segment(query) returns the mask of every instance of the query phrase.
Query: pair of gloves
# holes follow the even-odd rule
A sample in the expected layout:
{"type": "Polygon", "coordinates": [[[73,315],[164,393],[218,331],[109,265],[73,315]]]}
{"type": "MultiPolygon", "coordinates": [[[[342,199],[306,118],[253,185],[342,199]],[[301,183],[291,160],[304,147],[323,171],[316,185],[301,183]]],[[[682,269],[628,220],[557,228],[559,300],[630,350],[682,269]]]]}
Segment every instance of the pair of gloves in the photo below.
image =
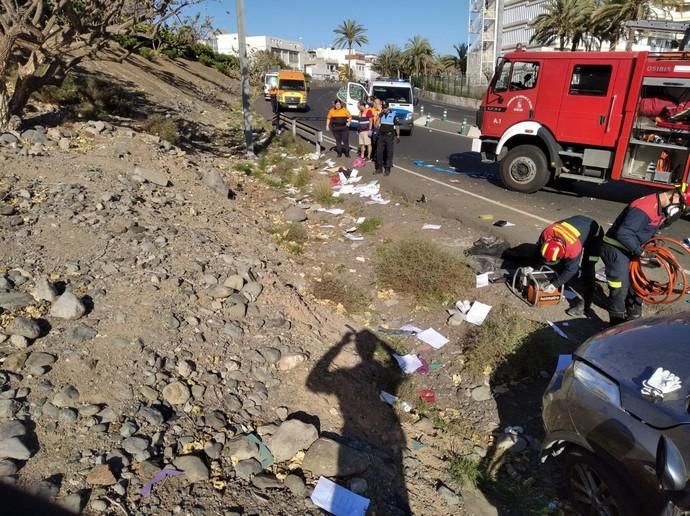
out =
{"type": "Polygon", "coordinates": [[[659,367],[656,370],[649,379],[643,381],[641,392],[644,395],[656,398],[663,398],[665,394],[669,394],[678,390],[682,387],[682,383],[679,377],[669,371],[659,367]]]}

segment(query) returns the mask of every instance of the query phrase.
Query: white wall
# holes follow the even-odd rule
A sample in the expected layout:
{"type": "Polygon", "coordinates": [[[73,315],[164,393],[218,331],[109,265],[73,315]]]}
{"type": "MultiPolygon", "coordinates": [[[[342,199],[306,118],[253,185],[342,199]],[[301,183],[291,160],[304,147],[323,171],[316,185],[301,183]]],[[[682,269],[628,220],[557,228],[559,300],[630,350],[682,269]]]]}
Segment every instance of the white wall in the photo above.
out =
{"type": "MultiPolygon", "coordinates": [[[[257,51],[271,51],[279,57],[290,67],[296,69],[302,69],[304,62],[304,45],[301,43],[282,39],[263,35],[265,36],[249,36],[246,38],[247,50],[248,55],[257,51]]],[[[224,34],[213,36],[209,42],[212,48],[217,52],[223,54],[237,55],[239,46],[237,33],[232,34],[224,34]]]]}

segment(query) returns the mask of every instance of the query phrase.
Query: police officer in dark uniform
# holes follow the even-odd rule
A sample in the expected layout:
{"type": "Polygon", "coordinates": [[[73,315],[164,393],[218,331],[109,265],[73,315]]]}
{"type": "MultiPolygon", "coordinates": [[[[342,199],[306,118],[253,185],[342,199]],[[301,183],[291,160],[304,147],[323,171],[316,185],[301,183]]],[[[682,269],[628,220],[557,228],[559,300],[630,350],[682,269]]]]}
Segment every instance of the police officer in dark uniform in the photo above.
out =
{"type": "Polygon", "coordinates": [[[617,218],[604,237],[601,256],[604,263],[609,290],[609,304],[608,308],[611,325],[638,318],[642,316],[642,301],[634,292],[631,286],[629,269],[631,258],[644,257],[643,245],[662,228],[679,219],[687,207],[685,195],[679,188],[661,193],[654,193],[636,200],[629,204],[617,218]]]}
{"type": "Polygon", "coordinates": [[[582,293],[583,300],[576,303],[565,312],[570,316],[579,316],[591,313],[595,282],[595,266],[599,259],[604,232],[600,225],[594,220],[586,216],[578,215],[549,225],[542,231],[538,244],[539,253],[543,262],[550,266],[558,266],[558,275],[545,289],[546,294],[555,292],[575,278],[581,269],[582,293]]]}
{"type": "Polygon", "coordinates": [[[389,107],[388,102],[383,102],[382,109],[377,122],[378,132],[375,173],[380,174],[383,168],[385,176],[390,175],[393,163],[394,151],[394,145],[400,141],[399,118],[389,107]]]}

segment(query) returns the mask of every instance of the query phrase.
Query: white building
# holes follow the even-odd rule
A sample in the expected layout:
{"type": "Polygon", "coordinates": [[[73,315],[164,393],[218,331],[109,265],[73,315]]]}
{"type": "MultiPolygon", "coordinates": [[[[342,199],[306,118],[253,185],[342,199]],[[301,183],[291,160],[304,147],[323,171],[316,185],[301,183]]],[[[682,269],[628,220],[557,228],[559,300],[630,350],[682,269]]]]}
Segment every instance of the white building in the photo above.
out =
{"type": "Polygon", "coordinates": [[[361,82],[374,80],[376,74],[372,68],[376,58],[375,54],[363,54],[353,50],[350,55],[348,49],[318,48],[309,51],[305,67],[305,72],[311,75],[315,78],[337,78],[339,68],[349,64],[354,74],[354,80],[361,82]]]}
{"type": "MultiPolygon", "coordinates": [[[[469,46],[467,72],[470,85],[487,84],[499,56],[507,52],[513,51],[520,42],[528,49],[554,49],[558,45],[557,41],[549,48],[542,47],[531,42],[534,32],[531,23],[541,14],[545,13],[545,8],[552,0],[471,0],[470,7],[469,46]]],[[[633,50],[649,50],[653,51],[672,50],[672,40],[679,40],[681,36],[668,33],[650,33],[640,38],[633,46],[633,50]]],[[[683,11],[654,9],[658,20],[681,21],[690,21],[690,0],[683,0],[684,6],[683,11]]],[[[626,42],[621,40],[616,46],[616,50],[624,50],[626,42]]],[[[604,49],[609,50],[605,44],[604,49]]]]}
{"type": "MultiPolygon", "coordinates": [[[[293,69],[302,70],[304,65],[305,52],[303,43],[281,39],[270,36],[248,36],[246,39],[247,49],[247,53],[250,57],[253,52],[262,50],[271,52],[285,62],[288,67],[293,69]]],[[[208,43],[215,51],[222,54],[237,55],[239,51],[238,34],[235,33],[210,36],[208,43]]]]}

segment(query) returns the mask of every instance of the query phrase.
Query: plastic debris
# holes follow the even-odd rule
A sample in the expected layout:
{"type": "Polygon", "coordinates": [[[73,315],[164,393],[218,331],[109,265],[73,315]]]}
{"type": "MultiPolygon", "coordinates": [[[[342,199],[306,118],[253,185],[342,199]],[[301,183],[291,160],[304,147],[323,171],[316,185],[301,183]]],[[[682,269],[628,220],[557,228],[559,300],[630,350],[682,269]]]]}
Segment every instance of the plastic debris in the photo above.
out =
{"type": "Polygon", "coordinates": [[[429,372],[429,365],[427,361],[422,357],[420,355],[419,359],[421,363],[421,366],[415,371],[418,373],[422,375],[427,375],[429,372]]]}
{"type": "Polygon", "coordinates": [[[327,511],[335,516],[365,516],[370,503],[369,499],[361,496],[329,480],[324,477],[320,477],[316,486],[310,498],[315,505],[327,511]]]}
{"type": "Polygon", "coordinates": [[[269,449],[255,434],[249,434],[243,437],[248,441],[257,444],[259,448],[259,452],[260,456],[259,461],[264,469],[266,469],[273,464],[274,460],[273,455],[269,449]]]}
{"type": "Polygon", "coordinates": [[[160,470],[151,480],[146,483],[140,491],[141,496],[146,497],[151,496],[152,492],[153,486],[161,482],[170,477],[175,477],[184,475],[184,472],[178,470],[171,467],[167,467],[160,470]]]}
{"type": "Polygon", "coordinates": [[[344,232],[343,236],[347,239],[353,241],[360,241],[365,240],[363,236],[356,233],[344,232]]]}
{"type": "Polygon", "coordinates": [[[441,225],[433,224],[424,224],[422,228],[422,230],[437,230],[441,229],[442,226],[441,225]]]}
{"type": "Polygon", "coordinates": [[[411,439],[411,445],[413,450],[418,450],[426,446],[419,440],[417,439],[411,439]]]}
{"type": "Polygon", "coordinates": [[[424,389],[417,391],[416,395],[418,395],[420,399],[427,403],[432,404],[437,401],[435,393],[433,389],[424,389]]]}
{"type": "Polygon", "coordinates": [[[491,214],[483,214],[479,216],[480,220],[487,221],[493,220],[494,216],[491,214]]]}
{"type": "Polygon", "coordinates": [[[402,371],[408,374],[414,373],[416,371],[423,365],[421,361],[418,356],[413,354],[409,354],[402,356],[394,353],[392,357],[396,360],[402,371]]]}
{"type": "Polygon", "coordinates": [[[516,225],[506,220],[499,220],[495,222],[494,223],[493,225],[497,227],[513,227],[516,225]]]}

